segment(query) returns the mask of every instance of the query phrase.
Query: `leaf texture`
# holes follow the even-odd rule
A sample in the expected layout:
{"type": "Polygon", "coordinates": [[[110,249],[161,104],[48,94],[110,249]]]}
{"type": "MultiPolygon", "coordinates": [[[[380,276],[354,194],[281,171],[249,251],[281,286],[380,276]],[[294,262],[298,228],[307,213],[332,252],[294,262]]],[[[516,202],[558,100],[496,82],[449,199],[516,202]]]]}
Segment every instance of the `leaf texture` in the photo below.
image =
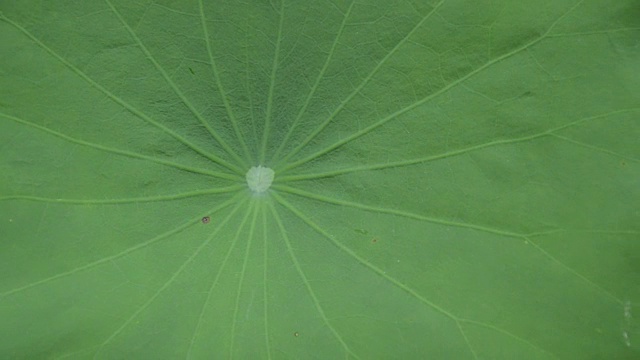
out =
{"type": "Polygon", "coordinates": [[[0,1],[0,320],[2,358],[309,359],[630,359],[640,357],[640,179],[640,6],[635,0],[535,0],[249,1],[35,1],[0,1]],[[276,173],[270,189],[256,194],[247,187],[246,172],[261,165],[276,173]]]}

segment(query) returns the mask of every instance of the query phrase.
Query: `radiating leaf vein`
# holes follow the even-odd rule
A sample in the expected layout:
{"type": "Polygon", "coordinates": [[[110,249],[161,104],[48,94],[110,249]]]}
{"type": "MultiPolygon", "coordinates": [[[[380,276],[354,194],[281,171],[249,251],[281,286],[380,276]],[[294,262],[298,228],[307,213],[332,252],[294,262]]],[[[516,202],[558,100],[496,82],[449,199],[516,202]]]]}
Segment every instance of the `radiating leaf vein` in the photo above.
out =
{"type": "MultiPolygon", "coordinates": [[[[582,0],[551,24],[545,33],[534,39],[512,50],[489,61],[438,90],[428,95],[422,99],[402,108],[364,128],[308,156],[296,161],[290,162],[284,166],[279,164],[278,171],[287,171],[320,157],[351,141],[371,132],[381,126],[392,120],[445,93],[456,86],[462,84],[469,79],[495,65],[521,52],[530,48],[545,39],[562,18],[563,18],[583,1],[582,0]]],[[[303,143],[291,152],[285,159],[289,158],[303,147],[306,146],[307,141],[303,141],[303,143]]],[[[309,141],[325,127],[323,125],[308,138],[309,141]]],[[[338,112],[335,111],[323,124],[328,124],[338,112]]],[[[359,92],[363,84],[346,99],[349,99],[359,92]]],[[[342,104],[338,109],[343,109],[342,104]]]]}
{"type": "Polygon", "coordinates": [[[284,240],[287,250],[296,270],[307,290],[317,311],[324,322],[347,353],[357,359],[361,358],[353,352],[345,341],[342,336],[332,324],[328,318],[306,275],[299,262],[296,256],[279,213],[277,212],[272,203],[269,203],[270,211],[277,225],[283,240],[284,240]]]}
{"type": "MultiPolygon", "coordinates": [[[[211,309],[210,306],[210,302],[214,295],[214,291],[232,253],[235,248],[241,233],[251,212],[249,207],[246,212],[227,251],[215,274],[216,274],[208,289],[206,298],[201,307],[196,325],[194,329],[186,356],[187,359],[193,358],[192,353],[197,340],[200,334],[200,330],[205,320],[206,311],[211,309]]],[[[230,218],[240,209],[242,205],[246,204],[246,199],[238,204],[229,214],[228,218],[230,218]]]]}
{"type": "MultiPolygon", "coordinates": [[[[321,132],[322,132],[326,127],[359,92],[363,89],[386,62],[395,54],[397,50],[401,48],[407,41],[442,5],[446,1],[442,0],[437,4],[397,43],[376,65],[372,70],[350,94],[340,104],[328,117],[323,123],[322,123],[295,148],[286,155],[276,167],[280,166],[294,156],[321,132]]],[[[289,169],[295,165],[287,166],[284,169],[289,169]]]]}
{"type": "Polygon", "coordinates": [[[129,111],[141,119],[156,127],[185,145],[194,151],[208,158],[212,161],[221,165],[241,175],[245,174],[243,170],[219,157],[204,150],[169,128],[152,119],[152,118],[114,94],[101,85],[96,82],[78,68],[42,42],[20,25],[9,19],[0,13],[0,19],[10,24],[20,31],[37,45],[63,64],[69,69],[93,87],[100,91],[109,98],[129,111]]]}
{"type": "Polygon", "coordinates": [[[161,240],[178,233],[187,228],[199,222],[201,218],[209,214],[217,212],[238,201],[235,196],[214,208],[196,217],[195,219],[187,221],[173,229],[157,236],[137,245],[128,248],[116,254],[104,257],[94,261],[65,272],[60,273],[4,292],[0,294],[0,299],[35,287],[40,286],[59,279],[84,271],[88,270],[102,264],[118,259],[154,244],[161,240]]]}
{"type": "Polygon", "coordinates": [[[171,78],[147,48],[133,29],[129,26],[120,13],[110,0],[105,0],[115,15],[125,28],[130,35],[138,45],[145,55],[158,71],[169,85],[170,87],[192,113],[207,130],[210,134],[222,147],[225,151],[237,161],[241,166],[248,167],[244,160],[231,148],[203,117],[201,113],[197,110],[171,78]]]}

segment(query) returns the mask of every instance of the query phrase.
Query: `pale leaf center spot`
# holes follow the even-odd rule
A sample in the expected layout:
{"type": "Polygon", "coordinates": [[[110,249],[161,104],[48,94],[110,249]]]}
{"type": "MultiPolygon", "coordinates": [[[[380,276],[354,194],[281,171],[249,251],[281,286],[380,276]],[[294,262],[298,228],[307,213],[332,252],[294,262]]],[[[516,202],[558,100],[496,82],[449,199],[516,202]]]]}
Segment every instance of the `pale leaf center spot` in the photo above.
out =
{"type": "Polygon", "coordinates": [[[248,186],[251,190],[253,192],[257,194],[262,193],[269,189],[273,181],[275,173],[272,169],[258,165],[250,168],[246,175],[246,179],[248,186]]]}

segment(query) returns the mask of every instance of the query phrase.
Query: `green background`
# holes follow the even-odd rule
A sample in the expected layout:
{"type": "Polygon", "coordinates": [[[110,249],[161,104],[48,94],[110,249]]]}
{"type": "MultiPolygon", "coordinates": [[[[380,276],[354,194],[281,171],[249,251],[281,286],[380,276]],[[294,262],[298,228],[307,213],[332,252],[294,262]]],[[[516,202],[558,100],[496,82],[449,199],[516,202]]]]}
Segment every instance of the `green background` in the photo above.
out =
{"type": "Polygon", "coordinates": [[[640,359],[640,3],[636,0],[478,0],[148,1],[0,1],[0,358],[262,359],[640,359]],[[244,174],[256,164],[275,169],[275,181],[270,192],[256,197],[246,186],[244,174]]]}

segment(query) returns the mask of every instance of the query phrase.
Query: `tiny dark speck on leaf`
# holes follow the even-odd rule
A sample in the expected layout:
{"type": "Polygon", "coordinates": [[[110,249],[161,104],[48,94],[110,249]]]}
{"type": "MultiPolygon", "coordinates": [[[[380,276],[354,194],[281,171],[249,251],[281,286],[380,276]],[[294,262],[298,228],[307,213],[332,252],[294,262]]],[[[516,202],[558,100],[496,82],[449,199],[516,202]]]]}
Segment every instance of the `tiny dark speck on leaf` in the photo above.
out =
{"type": "Polygon", "coordinates": [[[206,216],[202,218],[202,223],[204,224],[208,224],[210,221],[210,217],[208,216],[206,216]]]}
{"type": "Polygon", "coordinates": [[[374,238],[370,241],[373,243],[377,243],[378,239],[377,241],[377,238],[374,238]]]}
{"type": "Polygon", "coordinates": [[[194,75],[195,75],[195,73],[192,68],[189,67],[189,71],[194,75]]]}

